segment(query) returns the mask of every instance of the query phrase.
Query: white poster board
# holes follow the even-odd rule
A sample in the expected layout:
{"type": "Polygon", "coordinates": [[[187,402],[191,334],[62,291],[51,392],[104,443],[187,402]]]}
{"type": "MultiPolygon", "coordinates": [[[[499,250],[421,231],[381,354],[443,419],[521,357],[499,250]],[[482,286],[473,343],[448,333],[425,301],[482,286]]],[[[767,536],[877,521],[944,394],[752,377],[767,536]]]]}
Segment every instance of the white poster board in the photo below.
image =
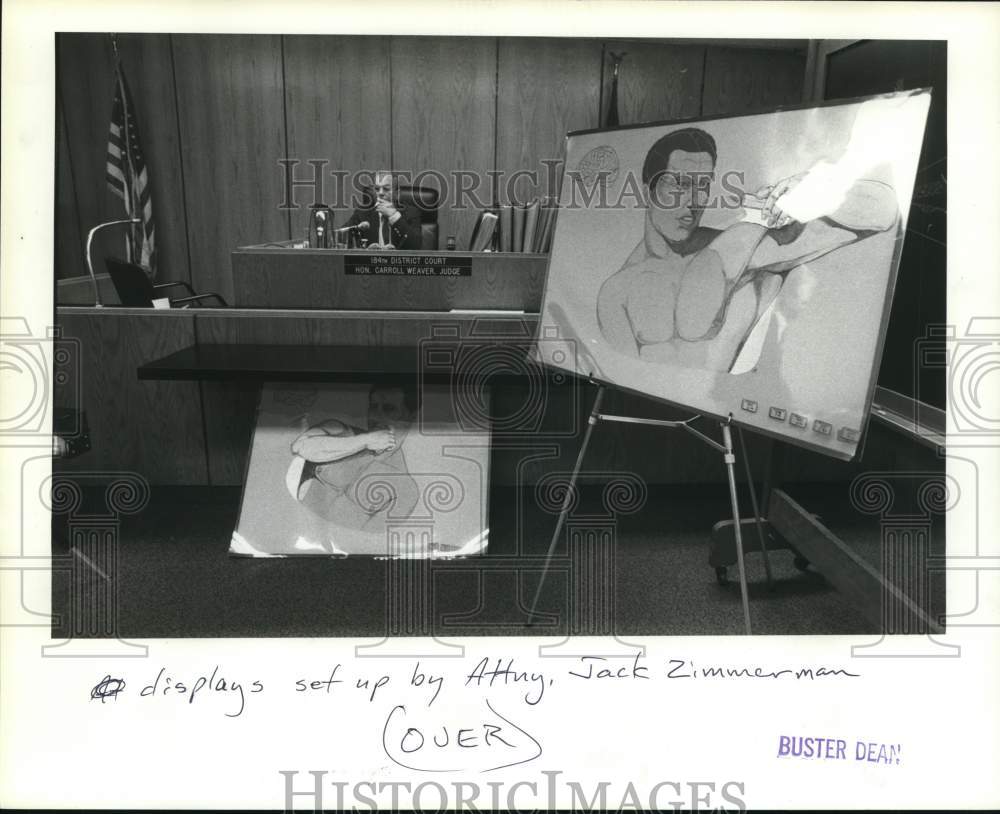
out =
{"type": "Polygon", "coordinates": [[[254,557],[324,556],[343,557],[356,555],[397,558],[442,558],[475,556],[485,553],[488,543],[489,429],[461,427],[452,416],[452,395],[444,386],[408,387],[384,382],[368,384],[267,384],[262,389],[238,523],[229,548],[232,555],[254,557]]]}
{"type": "Polygon", "coordinates": [[[539,332],[538,355],[541,362],[709,415],[724,418],[846,460],[855,456],[870,408],[931,92],[916,91],[771,113],[570,133],[555,233],[539,332]]]}

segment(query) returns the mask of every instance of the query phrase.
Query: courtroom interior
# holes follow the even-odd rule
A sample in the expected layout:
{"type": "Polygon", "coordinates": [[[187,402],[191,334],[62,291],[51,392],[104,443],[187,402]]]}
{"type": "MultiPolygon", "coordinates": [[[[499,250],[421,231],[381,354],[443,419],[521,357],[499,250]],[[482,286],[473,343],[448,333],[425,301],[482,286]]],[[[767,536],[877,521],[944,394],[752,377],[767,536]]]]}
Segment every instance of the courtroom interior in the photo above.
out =
{"type": "Polygon", "coordinates": [[[62,33],[56,37],[54,271],[56,341],[52,529],[54,638],[302,637],[742,635],[815,635],[931,633],[945,629],[945,369],[936,362],[946,341],[946,44],[938,41],[633,39],[502,37],[62,33]],[[855,456],[845,461],[749,428],[702,426],[727,454],[681,426],[689,409],[541,365],[534,357],[550,259],[558,249],[560,187],[567,134],[767,113],[922,88],[933,90],[892,299],[883,316],[868,418],[855,456]],[[593,422],[599,392],[604,410],[632,421],[593,422]],[[396,490],[392,506],[377,501],[386,477],[396,490]]]}

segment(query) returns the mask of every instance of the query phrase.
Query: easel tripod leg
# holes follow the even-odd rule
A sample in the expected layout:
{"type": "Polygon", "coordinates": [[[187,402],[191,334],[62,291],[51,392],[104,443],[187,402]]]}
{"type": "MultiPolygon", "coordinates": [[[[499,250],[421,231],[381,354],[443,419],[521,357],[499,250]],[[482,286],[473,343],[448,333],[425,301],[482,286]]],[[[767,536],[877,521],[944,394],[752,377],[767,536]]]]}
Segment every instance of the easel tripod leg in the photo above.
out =
{"type": "Polygon", "coordinates": [[[604,386],[599,386],[596,395],[585,433],[567,489],[558,519],[546,556],[533,601],[530,608],[528,626],[532,624],[545,580],[568,512],[572,501],[573,493],[576,483],[593,430],[599,419],[599,411],[605,390],[604,386]]]}
{"type": "Polygon", "coordinates": [[[742,430],[737,426],[737,432],[741,448],[741,453],[744,463],[746,476],[756,525],[765,569],[768,587],[773,587],[773,581],[763,524],[758,505],[755,486],[752,475],[742,430]]]}
{"type": "Polygon", "coordinates": [[[722,430],[725,450],[724,457],[727,470],[734,523],[734,529],[741,594],[747,636],[752,633],[751,626],[747,582],[746,578],[737,494],[734,469],[735,457],[733,450],[731,430],[728,423],[722,423],[722,430]]]}

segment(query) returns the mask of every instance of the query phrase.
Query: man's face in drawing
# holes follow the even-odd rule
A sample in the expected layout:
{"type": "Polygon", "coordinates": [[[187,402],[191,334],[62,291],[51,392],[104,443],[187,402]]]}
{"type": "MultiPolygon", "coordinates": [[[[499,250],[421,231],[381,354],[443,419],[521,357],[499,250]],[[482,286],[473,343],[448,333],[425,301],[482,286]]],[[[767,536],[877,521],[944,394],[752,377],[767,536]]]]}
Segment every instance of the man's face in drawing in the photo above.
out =
{"type": "Polygon", "coordinates": [[[670,153],[666,168],[650,186],[649,218],[656,231],[672,243],[686,240],[697,227],[708,201],[714,165],[711,155],[706,152],[689,152],[677,149],[670,153]]]}
{"type": "Polygon", "coordinates": [[[409,426],[412,420],[412,416],[406,405],[403,389],[399,388],[372,389],[369,396],[368,425],[369,430],[401,429],[409,426]]]}

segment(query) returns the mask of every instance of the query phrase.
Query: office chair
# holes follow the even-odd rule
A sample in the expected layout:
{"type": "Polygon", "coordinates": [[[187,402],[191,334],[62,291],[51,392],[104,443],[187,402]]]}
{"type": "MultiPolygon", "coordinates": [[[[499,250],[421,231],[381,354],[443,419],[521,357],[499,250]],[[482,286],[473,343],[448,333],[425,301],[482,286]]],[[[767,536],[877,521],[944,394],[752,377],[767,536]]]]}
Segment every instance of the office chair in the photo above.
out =
{"type": "Polygon", "coordinates": [[[438,222],[439,194],[437,190],[431,188],[399,185],[394,192],[400,206],[415,206],[420,213],[421,233],[421,249],[428,250],[437,250],[439,245],[438,222]]]}
{"type": "Polygon", "coordinates": [[[153,300],[167,295],[159,293],[173,287],[183,287],[190,296],[169,299],[171,307],[177,306],[188,307],[205,299],[216,298],[223,307],[229,307],[222,296],[216,293],[196,294],[187,282],[175,281],[154,285],[141,266],[114,258],[105,258],[105,264],[119,297],[122,306],[153,308],[153,300]]]}

